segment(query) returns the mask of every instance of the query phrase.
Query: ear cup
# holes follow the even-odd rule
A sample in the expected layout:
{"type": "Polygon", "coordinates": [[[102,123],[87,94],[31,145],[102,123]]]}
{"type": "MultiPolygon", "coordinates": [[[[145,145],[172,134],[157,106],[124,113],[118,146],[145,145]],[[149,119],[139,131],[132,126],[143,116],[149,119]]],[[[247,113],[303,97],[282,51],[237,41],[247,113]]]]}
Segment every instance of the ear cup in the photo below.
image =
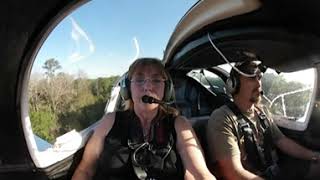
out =
{"type": "Polygon", "coordinates": [[[123,78],[120,82],[120,94],[124,100],[129,100],[131,97],[130,86],[130,82],[126,74],[125,78],[123,78]]]}
{"type": "Polygon", "coordinates": [[[232,80],[229,76],[226,82],[226,91],[231,94],[234,94],[235,89],[233,85],[233,84],[232,80]]]}
{"type": "Polygon", "coordinates": [[[173,82],[170,76],[168,76],[168,80],[165,81],[165,85],[164,94],[163,101],[168,102],[173,101],[174,99],[174,95],[175,97],[174,91],[173,82]]]}
{"type": "Polygon", "coordinates": [[[237,94],[239,92],[240,88],[240,79],[239,75],[235,75],[234,77],[233,75],[234,87],[235,89],[234,94],[237,94]]]}
{"type": "Polygon", "coordinates": [[[231,74],[227,80],[226,83],[226,88],[227,92],[228,92],[233,95],[234,94],[235,94],[239,91],[240,85],[239,77],[238,77],[235,75],[231,74]]]}

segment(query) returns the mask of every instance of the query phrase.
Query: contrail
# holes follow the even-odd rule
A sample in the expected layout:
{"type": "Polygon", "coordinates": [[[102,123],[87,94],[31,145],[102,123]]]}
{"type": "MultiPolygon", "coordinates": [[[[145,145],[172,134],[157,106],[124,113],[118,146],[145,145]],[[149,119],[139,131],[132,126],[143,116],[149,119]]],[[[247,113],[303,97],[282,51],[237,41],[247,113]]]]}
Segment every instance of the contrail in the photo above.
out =
{"type": "Polygon", "coordinates": [[[133,37],[134,44],[136,51],[136,53],[134,57],[131,61],[132,62],[138,58],[140,54],[140,49],[138,41],[136,37],[133,37]]]}
{"type": "Polygon", "coordinates": [[[75,62],[80,60],[88,56],[94,52],[95,51],[95,47],[92,41],[86,33],[78,24],[75,20],[74,18],[70,17],[70,18],[72,25],[71,37],[74,41],[76,45],[76,49],[69,57],[69,58],[71,62],[75,62]],[[88,43],[89,49],[89,53],[88,53],[85,55],[81,55],[80,48],[80,41],[82,38],[88,43]]]}

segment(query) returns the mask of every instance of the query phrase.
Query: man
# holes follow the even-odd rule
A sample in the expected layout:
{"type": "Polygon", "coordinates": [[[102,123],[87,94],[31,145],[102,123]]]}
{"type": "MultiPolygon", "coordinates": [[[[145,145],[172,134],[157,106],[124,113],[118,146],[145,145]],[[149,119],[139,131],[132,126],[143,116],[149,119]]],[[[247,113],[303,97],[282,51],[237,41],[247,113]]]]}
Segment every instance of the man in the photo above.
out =
{"type": "MultiPolygon", "coordinates": [[[[261,80],[262,74],[265,68],[258,64],[255,56],[250,53],[245,53],[245,60],[239,63],[231,70],[229,79],[227,81],[227,90],[232,94],[233,102],[223,106],[213,112],[208,123],[207,130],[207,138],[211,160],[214,164],[214,171],[217,176],[221,176],[225,179],[279,179],[288,178],[290,174],[286,173],[281,177],[284,173],[283,169],[278,167],[275,147],[284,153],[295,158],[308,161],[301,161],[309,165],[320,160],[320,153],[307,149],[283,135],[274,122],[266,116],[262,108],[258,106],[262,93],[261,80]]],[[[300,168],[300,174],[306,174],[309,166],[303,166],[307,168],[300,168]]],[[[319,163],[315,163],[317,164],[319,168],[319,163]]],[[[294,175],[296,179],[297,174],[294,175]]]]}

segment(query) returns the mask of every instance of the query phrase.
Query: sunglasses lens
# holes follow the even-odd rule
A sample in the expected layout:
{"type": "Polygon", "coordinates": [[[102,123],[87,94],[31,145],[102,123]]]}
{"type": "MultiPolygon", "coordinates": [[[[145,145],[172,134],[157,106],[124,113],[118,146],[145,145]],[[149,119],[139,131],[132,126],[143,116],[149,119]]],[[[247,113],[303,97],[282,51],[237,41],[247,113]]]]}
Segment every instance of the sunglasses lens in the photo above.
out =
{"type": "Polygon", "coordinates": [[[258,67],[262,73],[265,73],[267,69],[267,67],[263,65],[262,64],[262,63],[258,65],[258,67]]]}

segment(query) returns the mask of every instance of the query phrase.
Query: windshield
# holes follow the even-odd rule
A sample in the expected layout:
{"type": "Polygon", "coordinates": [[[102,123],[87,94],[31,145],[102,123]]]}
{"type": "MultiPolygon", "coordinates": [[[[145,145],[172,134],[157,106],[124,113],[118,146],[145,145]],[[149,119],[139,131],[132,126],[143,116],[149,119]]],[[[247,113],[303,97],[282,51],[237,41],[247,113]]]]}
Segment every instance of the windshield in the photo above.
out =
{"type": "Polygon", "coordinates": [[[32,65],[28,86],[28,106],[23,107],[27,110],[25,121],[27,132],[32,135],[27,136],[32,145],[30,149],[35,150],[36,162],[37,166],[47,166],[65,156],[69,155],[81,145],[82,133],[90,131],[103,115],[106,104],[112,95],[111,92],[112,88],[122,74],[127,71],[130,64],[139,57],[154,57],[162,59],[165,47],[176,25],[186,12],[192,7],[196,0],[180,1],[163,0],[159,1],[142,0],[138,1],[126,0],[122,1],[114,0],[92,0],[67,15],[61,14],[54,24],[54,27],[47,28],[48,34],[38,52],[32,65]],[[61,152],[60,155],[46,154],[61,152]]]}

